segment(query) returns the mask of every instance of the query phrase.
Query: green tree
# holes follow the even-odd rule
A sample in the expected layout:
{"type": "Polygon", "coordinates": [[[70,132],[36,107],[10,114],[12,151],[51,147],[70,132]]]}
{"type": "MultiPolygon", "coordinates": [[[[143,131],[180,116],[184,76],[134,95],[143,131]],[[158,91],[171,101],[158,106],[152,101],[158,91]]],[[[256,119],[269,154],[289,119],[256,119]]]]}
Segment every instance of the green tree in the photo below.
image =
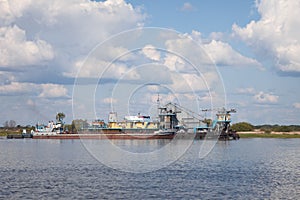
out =
{"type": "Polygon", "coordinates": [[[70,131],[68,132],[72,131],[71,128],[72,128],[70,124],[64,124],[63,129],[65,131],[70,131]]]}
{"type": "Polygon", "coordinates": [[[245,122],[240,122],[235,124],[234,123],[231,127],[233,130],[238,131],[242,131],[240,132],[245,131],[252,131],[254,130],[254,126],[252,124],[245,122]]]}
{"type": "Polygon", "coordinates": [[[10,121],[4,121],[6,122],[2,125],[7,128],[12,128],[16,127],[16,122],[13,120],[8,120],[10,121]]]}
{"type": "Polygon", "coordinates": [[[83,128],[89,127],[87,126],[89,125],[87,121],[87,120],[80,119],[76,119],[74,120],[73,120],[71,125],[72,129],[72,132],[78,132],[78,130],[81,130],[83,128]]]}
{"type": "Polygon", "coordinates": [[[10,122],[6,121],[3,123],[3,127],[8,128],[9,127],[9,123],[10,122]]]}
{"type": "Polygon", "coordinates": [[[58,114],[57,112],[56,119],[57,121],[62,123],[64,118],[65,118],[65,114],[61,112],[59,112],[58,114]]]}

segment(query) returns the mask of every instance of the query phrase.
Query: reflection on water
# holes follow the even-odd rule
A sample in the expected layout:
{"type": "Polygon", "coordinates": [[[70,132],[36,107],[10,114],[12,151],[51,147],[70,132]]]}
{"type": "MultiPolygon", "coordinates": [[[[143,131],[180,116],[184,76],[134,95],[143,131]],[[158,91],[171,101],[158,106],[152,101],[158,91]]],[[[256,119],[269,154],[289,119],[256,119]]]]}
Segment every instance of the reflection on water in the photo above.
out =
{"type": "Polygon", "coordinates": [[[178,160],[189,148],[192,144],[194,140],[182,140],[175,139],[171,140],[105,140],[83,140],[81,141],[84,146],[93,157],[106,166],[120,171],[136,173],[142,173],[154,171],[168,166],[172,163],[178,160]]]}
{"type": "Polygon", "coordinates": [[[155,151],[160,149],[167,145],[172,141],[168,139],[159,139],[157,140],[151,139],[149,140],[110,140],[111,143],[119,148],[120,148],[126,151],[134,153],[147,153],[155,151]]]}
{"type": "MultiPolygon", "coordinates": [[[[89,154],[79,140],[4,140],[0,141],[0,199],[57,198],[72,198],[77,199],[96,198],[100,199],[107,198],[123,198],[127,199],[140,198],[168,198],[205,199],[220,198],[245,199],[264,198],[271,199],[284,198],[297,199],[300,195],[300,139],[242,139],[238,141],[218,142],[212,152],[203,159],[199,159],[199,152],[202,141],[194,141],[190,149],[176,162],[162,169],[153,172],[137,174],[121,172],[110,168],[98,162],[89,154]]],[[[115,144],[130,151],[139,152],[148,152],[160,148],[167,141],[143,141],[139,140],[133,141],[116,141],[115,144]]],[[[181,146],[179,140],[176,145],[181,146]]]]}

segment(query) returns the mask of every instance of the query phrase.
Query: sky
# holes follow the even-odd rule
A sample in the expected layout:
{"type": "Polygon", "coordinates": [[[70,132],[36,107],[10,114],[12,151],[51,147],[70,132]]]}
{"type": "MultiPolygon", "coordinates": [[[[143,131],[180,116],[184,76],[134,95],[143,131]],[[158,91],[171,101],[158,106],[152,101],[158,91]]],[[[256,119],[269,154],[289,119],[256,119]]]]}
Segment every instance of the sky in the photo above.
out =
{"type": "Polygon", "coordinates": [[[256,125],[263,124],[300,124],[300,94],[299,90],[300,76],[300,2],[296,0],[233,0],[223,1],[219,0],[163,1],[130,0],[126,1],[120,0],[95,1],[83,0],[49,1],[45,0],[35,1],[0,0],[0,125],[9,120],[15,120],[17,124],[27,125],[54,120],[57,112],[64,112],[66,116],[65,122],[70,123],[73,119],[82,118],[90,121],[96,118],[106,119],[110,111],[118,111],[118,117],[140,113],[146,115],[155,115],[158,95],[161,104],[174,102],[206,116],[201,110],[209,108],[218,109],[224,106],[228,109],[234,108],[238,111],[233,116],[233,123],[246,121],[256,125]]]}

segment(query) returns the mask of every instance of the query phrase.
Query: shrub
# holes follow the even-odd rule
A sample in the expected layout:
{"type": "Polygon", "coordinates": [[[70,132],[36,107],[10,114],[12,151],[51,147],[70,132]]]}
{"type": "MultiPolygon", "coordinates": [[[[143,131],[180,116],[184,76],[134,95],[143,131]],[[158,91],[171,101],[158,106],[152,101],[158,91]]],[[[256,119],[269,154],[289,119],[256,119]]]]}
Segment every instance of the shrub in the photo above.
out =
{"type": "Polygon", "coordinates": [[[292,131],[291,127],[287,126],[276,126],[278,127],[274,127],[273,130],[275,132],[288,132],[292,131]]]}
{"type": "Polygon", "coordinates": [[[260,130],[265,132],[263,133],[270,134],[271,133],[271,129],[262,129],[260,130]]]}
{"type": "Polygon", "coordinates": [[[231,127],[233,130],[242,132],[243,131],[252,131],[254,130],[254,126],[252,124],[245,122],[238,122],[240,123],[233,124],[231,127]]]}

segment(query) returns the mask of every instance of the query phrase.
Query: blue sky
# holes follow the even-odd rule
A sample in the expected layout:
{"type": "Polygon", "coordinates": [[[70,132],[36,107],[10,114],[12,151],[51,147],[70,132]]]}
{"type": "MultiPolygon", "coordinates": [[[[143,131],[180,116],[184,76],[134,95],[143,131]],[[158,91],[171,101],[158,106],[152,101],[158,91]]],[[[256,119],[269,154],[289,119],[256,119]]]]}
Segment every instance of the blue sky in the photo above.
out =
{"type": "Polygon", "coordinates": [[[142,10],[146,12],[148,16],[146,23],[147,26],[154,26],[172,28],[181,32],[191,32],[191,30],[198,30],[206,36],[208,36],[213,32],[222,32],[227,33],[231,32],[231,27],[233,23],[243,26],[247,24],[250,20],[258,18],[257,12],[255,8],[255,2],[251,0],[242,1],[234,0],[223,1],[219,0],[182,1],[176,0],[171,3],[167,1],[146,1],[133,0],[127,1],[135,5],[140,6],[142,10]]]}
{"type": "Polygon", "coordinates": [[[117,109],[120,116],[137,113],[154,114],[157,93],[161,94],[162,101],[180,101],[186,107],[197,104],[200,109],[209,107],[213,100],[220,107],[221,88],[225,89],[226,107],[236,108],[238,112],[233,117],[234,122],[245,121],[255,124],[299,124],[300,114],[300,94],[299,89],[300,67],[300,18],[299,14],[300,4],[297,0],[286,1],[282,0],[238,1],[239,0],[163,1],[129,0],[87,1],[83,0],[53,1],[42,0],[38,2],[26,1],[18,2],[5,0],[0,2],[0,89],[1,109],[0,124],[11,119],[22,125],[54,120],[56,112],[63,112],[67,114],[66,122],[70,123],[73,117],[92,120],[95,115],[106,120],[109,110],[117,109]],[[209,58],[215,66],[201,68],[202,78],[192,68],[186,60],[202,66],[202,59],[209,58]],[[135,32],[126,35],[125,31],[146,27],[164,28],[159,32],[149,28],[143,40],[137,40],[142,36],[135,32]],[[191,40],[199,45],[193,47],[191,40]],[[205,84],[213,89],[204,88],[205,84]],[[169,36],[165,39],[162,33],[169,36]]]}

